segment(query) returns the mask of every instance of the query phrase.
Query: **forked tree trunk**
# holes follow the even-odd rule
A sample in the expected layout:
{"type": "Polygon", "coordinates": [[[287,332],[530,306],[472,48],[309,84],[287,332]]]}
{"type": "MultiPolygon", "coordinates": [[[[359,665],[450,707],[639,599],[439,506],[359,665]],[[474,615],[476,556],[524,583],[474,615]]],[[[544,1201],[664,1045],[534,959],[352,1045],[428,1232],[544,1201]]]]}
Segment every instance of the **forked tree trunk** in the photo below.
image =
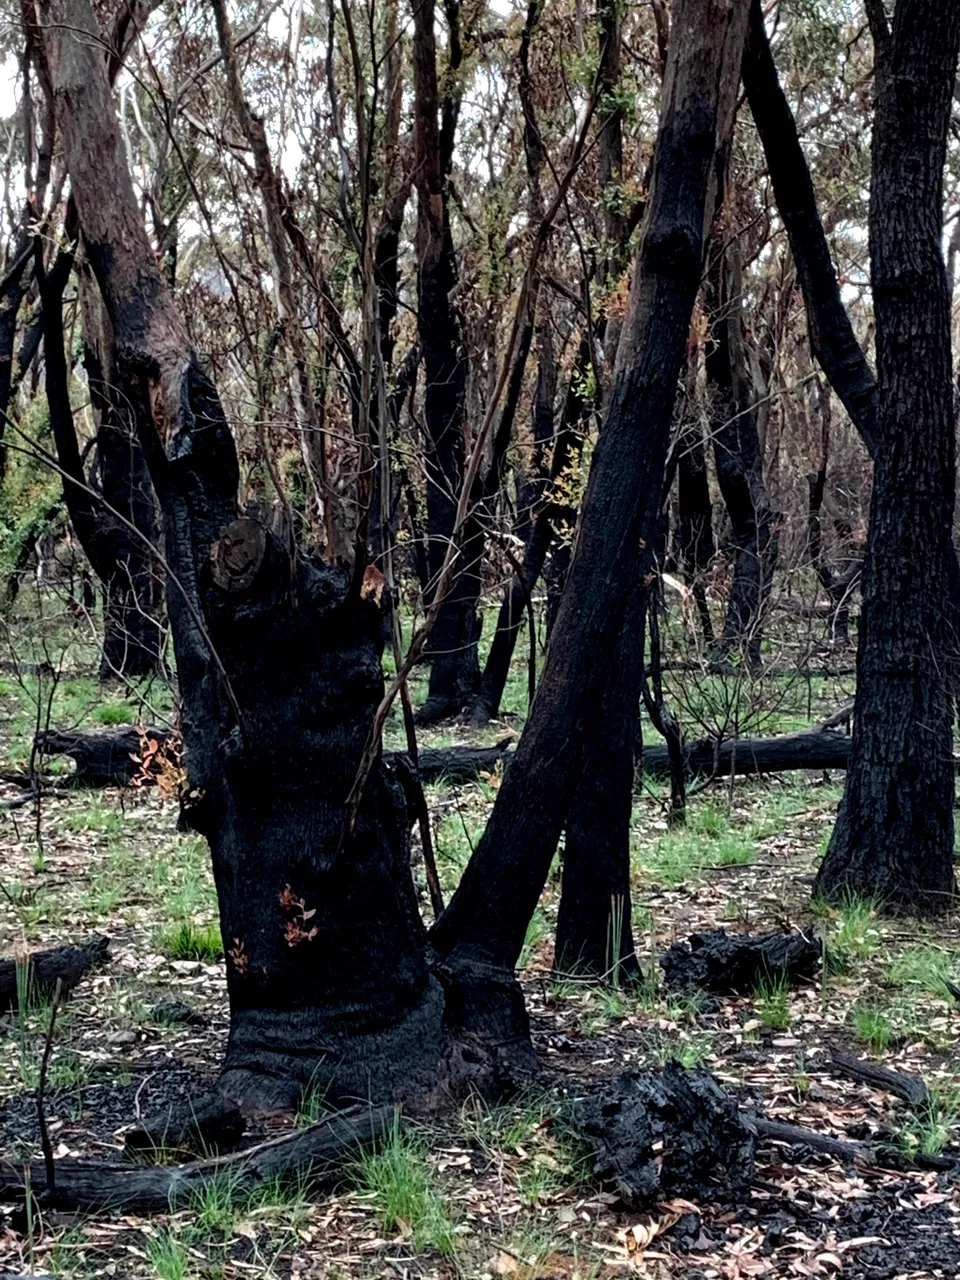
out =
{"type": "Polygon", "coordinates": [[[86,246],[115,332],[119,388],[133,407],[163,511],[169,609],[176,653],[189,772],[200,799],[190,816],[210,842],[226,953],[231,1025],[220,1088],[252,1110],[292,1105],[307,1084],[323,1092],[330,1104],[341,1098],[402,1099],[426,1106],[449,1087],[502,1089],[534,1065],[522,997],[512,974],[463,967],[455,974],[431,962],[411,883],[401,790],[379,763],[371,774],[352,831],[346,830],[346,802],[381,693],[381,619],[374,601],[359,597],[346,570],[300,559],[292,565],[288,551],[254,517],[237,518],[238,459],[215,389],[197,361],[147,239],[125,160],[90,0],[50,0],[45,37],[54,72],[65,155],[86,246]]]}
{"type": "Polygon", "coordinates": [[[818,893],[834,899],[850,893],[876,896],[893,909],[933,913],[947,910],[954,900],[953,854],[952,674],[956,655],[956,634],[949,596],[949,561],[955,490],[955,417],[952,382],[950,298],[942,252],[943,169],[960,42],[960,0],[898,0],[891,28],[878,0],[867,5],[874,37],[876,93],[870,212],[871,271],[876,322],[879,388],[878,440],[867,549],[862,580],[862,606],[852,752],[837,822],[816,882],[818,893]]]}
{"type": "Polygon", "coordinates": [[[683,363],[691,315],[700,280],[706,228],[713,211],[716,144],[730,128],[747,19],[747,0],[680,0],[676,6],[646,224],[633,281],[609,405],[594,457],[581,517],[578,540],[537,697],[481,841],[448,908],[433,929],[432,940],[452,971],[480,963],[509,972],[520,954],[527,925],[541,893],[584,763],[586,721],[602,696],[604,678],[617,657],[632,582],[636,583],[641,542],[652,547],[660,514],[662,484],[678,376],[683,363]]]}
{"type": "MultiPolygon", "coordinates": [[[[99,671],[102,678],[143,676],[155,673],[161,664],[164,641],[162,618],[163,579],[156,551],[160,541],[159,513],[146,462],[136,434],[136,425],[120,410],[113,386],[113,337],[99,297],[91,292],[98,287],[88,274],[80,286],[84,332],[84,361],[92,403],[97,417],[97,455],[100,491],[109,509],[104,518],[106,525],[116,524],[115,511],[123,520],[113,532],[114,557],[106,559],[83,546],[102,583],[104,604],[104,638],[99,671]]],[[[83,540],[82,527],[75,527],[78,536],[83,540]]]]}

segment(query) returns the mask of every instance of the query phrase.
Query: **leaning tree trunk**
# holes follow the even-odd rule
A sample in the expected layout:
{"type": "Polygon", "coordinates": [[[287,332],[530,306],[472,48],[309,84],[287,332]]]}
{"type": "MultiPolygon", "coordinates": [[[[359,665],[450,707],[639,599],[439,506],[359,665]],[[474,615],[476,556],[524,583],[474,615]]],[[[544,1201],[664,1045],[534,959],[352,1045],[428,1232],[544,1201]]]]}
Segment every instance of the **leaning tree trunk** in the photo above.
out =
{"type": "MultiPolygon", "coordinates": [[[[418,328],[425,379],[424,416],[430,444],[425,464],[427,483],[428,562],[431,586],[435,588],[454,529],[457,497],[463,475],[466,362],[456,310],[450,299],[457,274],[446,203],[446,160],[453,153],[451,112],[444,112],[445,137],[442,145],[433,0],[425,0],[414,8],[415,176],[417,190],[418,328]]],[[[472,519],[461,535],[462,544],[454,581],[441,606],[427,647],[432,665],[427,699],[418,714],[424,724],[459,713],[474,697],[480,682],[478,647],[481,624],[477,607],[481,587],[482,533],[472,519]]]]}
{"type": "Polygon", "coordinates": [[[641,541],[652,547],[661,508],[661,490],[678,376],[683,363],[692,310],[700,282],[706,227],[713,210],[717,142],[730,128],[747,18],[747,0],[682,0],[676,5],[645,231],[638,257],[610,401],[594,457],[574,556],[538,692],[514,758],[504,778],[486,830],[452,900],[434,928],[431,940],[452,971],[481,962],[499,971],[511,971],[522,949],[526,926],[541,894],[583,763],[586,717],[602,695],[602,681],[616,654],[630,592],[624,588],[637,574],[641,541]]]}
{"type": "Polygon", "coordinates": [[[847,893],[876,896],[894,910],[946,911],[954,893],[952,718],[951,680],[956,644],[949,597],[948,566],[955,492],[955,416],[952,381],[950,295],[942,253],[943,170],[960,41],[960,0],[898,0],[891,28],[878,2],[868,5],[876,52],[876,92],[870,212],[871,271],[877,334],[879,397],[878,439],[868,541],[862,580],[862,606],[852,753],[837,822],[815,885],[818,893],[836,900],[847,893]]]}
{"type": "Polygon", "coordinates": [[[498,1089],[533,1065],[523,1000],[512,974],[432,966],[412,887],[401,790],[381,763],[376,764],[349,829],[346,802],[382,691],[380,613],[345,569],[297,559],[253,515],[237,519],[238,461],[219,399],[195,355],[145,234],[125,158],[90,0],[50,0],[46,41],[54,73],[64,150],[88,254],[117,338],[117,383],[134,410],[163,514],[170,617],[176,654],[189,773],[198,798],[190,818],[210,842],[227,963],[231,1026],[220,1089],[252,1109],[292,1105],[305,1085],[322,1091],[330,1103],[345,1097],[430,1103],[448,1086],[498,1089]]]}

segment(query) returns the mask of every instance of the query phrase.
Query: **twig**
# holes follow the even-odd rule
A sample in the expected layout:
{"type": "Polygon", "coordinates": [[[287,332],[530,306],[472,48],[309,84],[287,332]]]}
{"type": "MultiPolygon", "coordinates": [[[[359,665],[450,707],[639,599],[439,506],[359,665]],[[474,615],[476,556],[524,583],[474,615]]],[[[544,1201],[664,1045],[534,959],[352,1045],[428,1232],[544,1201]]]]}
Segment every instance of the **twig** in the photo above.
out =
{"type": "Polygon", "coordinates": [[[50,1010],[50,1018],[45,1040],[39,1075],[36,1102],[41,1144],[45,1167],[48,1193],[55,1189],[55,1166],[52,1147],[45,1115],[44,1099],[49,1059],[53,1042],[56,1020],[62,993],[62,980],[57,978],[50,1010]]]}

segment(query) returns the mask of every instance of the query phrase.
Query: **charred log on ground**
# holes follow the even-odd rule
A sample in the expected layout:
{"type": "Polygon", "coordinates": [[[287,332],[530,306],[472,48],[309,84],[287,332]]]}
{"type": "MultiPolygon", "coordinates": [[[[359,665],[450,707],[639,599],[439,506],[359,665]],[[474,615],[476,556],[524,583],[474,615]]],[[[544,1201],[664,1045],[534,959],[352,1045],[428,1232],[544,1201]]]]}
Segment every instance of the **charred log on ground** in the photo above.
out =
{"type": "Polygon", "coordinates": [[[674,944],[664,952],[660,960],[667,986],[674,989],[695,988],[717,995],[739,995],[754,992],[763,981],[782,980],[793,984],[812,980],[817,975],[822,960],[823,946],[819,939],[797,931],[773,931],[759,935],[729,934],[722,928],[692,935],[689,939],[674,944]]]}
{"type": "MultiPolygon", "coordinates": [[[[141,772],[142,738],[156,741],[161,748],[178,739],[170,730],[151,727],[146,729],[126,728],[100,733],[64,732],[49,731],[38,734],[35,740],[40,756],[67,755],[75,761],[76,769],[69,780],[73,785],[91,788],[126,785],[141,772]]],[[[485,773],[491,773],[510,758],[511,739],[506,738],[492,746],[459,746],[421,749],[418,754],[417,774],[421,782],[445,781],[456,783],[475,781],[485,773]]],[[[405,752],[383,752],[384,765],[391,766],[398,757],[408,758],[405,752]]]]}
{"type": "Polygon", "coordinates": [[[62,992],[71,991],[83,978],[89,970],[105,962],[109,954],[109,938],[99,934],[83,945],[67,945],[32,953],[20,962],[13,959],[0,959],[0,1012],[18,1008],[18,990],[26,988],[31,999],[48,997],[60,981],[62,992]],[[27,967],[26,979],[21,976],[18,989],[18,967],[22,969],[25,963],[27,967]]]}
{"type": "MultiPolygon", "coordinates": [[[[358,1149],[375,1145],[387,1130],[394,1116],[392,1108],[359,1107],[329,1115],[311,1127],[272,1139],[233,1155],[176,1166],[143,1166],[68,1158],[57,1159],[54,1164],[54,1186],[49,1186],[43,1162],[30,1165],[31,1190],[46,1207],[64,1210],[109,1210],[142,1213],[164,1213],[192,1198],[213,1180],[228,1178],[238,1194],[249,1192],[277,1178],[309,1181],[315,1186],[334,1183],[345,1160],[358,1149]]],[[[0,1163],[0,1199],[16,1202],[24,1198],[24,1165],[4,1161],[0,1163]]]]}
{"type": "Polygon", "coordinates": [[[676,1194],[704,1201],[738,1201],[746,1195],[754,1176],[756,1137],[753,1128],[741,1115],[737,1102],[721,1088],[715,1077],[703,1069],[687,1070],[672,1061],[661,1072],[627,1073],[575,1106],[574,1127],[593,1150],[595,1174],[612,1185],[628,1208],[644,1208],[676,1194]]]}

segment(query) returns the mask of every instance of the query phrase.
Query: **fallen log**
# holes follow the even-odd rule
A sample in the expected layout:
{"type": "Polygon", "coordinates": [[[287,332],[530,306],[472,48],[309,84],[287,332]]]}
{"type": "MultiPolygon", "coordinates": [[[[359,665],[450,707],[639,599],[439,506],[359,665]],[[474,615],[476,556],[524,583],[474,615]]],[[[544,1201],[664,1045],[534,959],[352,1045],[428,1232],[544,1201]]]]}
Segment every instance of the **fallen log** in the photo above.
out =
{"type": "Polygon", "coordinates": [[[832,1049],[830,1065],[836,1073],[854,1081],[892,1094],[913,1107],[923,1106],[929,1103],[930,1097],[927,1087],[922,1079],[862,1060],[842,1050],[832,1049]]]}
{"type": "Polygon", "coordinates": [[[27,964],[26,975],[19,978],[22,985],[25,981],[29,999],[45,998],[51,994],[59,980],[62,992],[66,993],[76,986],[90,969],[105,962],[109,954],[109,938],[98,934],[82,945],[66,945],[29,954],[20,962],[13,959],[0,959],[0,1013],[18,1008],[18,969],[27,964]]]}
{"type": "Polygon", "coordinates": [[[647,1207],[675,1195],[702,1201],[734,1201],[745,1197],[754,1178],[756,1134],[749,1118],[742,1116],[737,1103],[706,1069],[689,1070],[672,1061],[660,1071],[626,1073],[574,1106],[574,1125],[593,1150],[595,1174],[604,1181],[612,1182],[619,1196],[630,1209],[647,1207]]]}
{"type": "Polygon", "coordinates": [[[69,781],[75,786],[94,788],[128,785],[141,771],[141,733],[163,745],[173,736],[169,729],[127,727],[100,733],[89,733],[46,731],[36,734],[35,745],[40,756],[67,755],[75,761],[76,768],[69,781]]]}
{"type": "MultiPolygon", "coordinates": [[[[845,769],[849,758],[851,738],[847,735],[819,727],[812,730],[760,738],[727,739],[719,742],[712,738],[700,739],[688,744],[684,750],[685,768],[691,777],[716,777],[743,776],[799,770],[845,769]]],[[[644,772],[656,777],[668,777],[669,764],[665,745],[643,749],[642,763],[644,772]]]]}
{"type": "Polygon", "coordinates": [[[676,942],[664,952],[660,959],[666,985],[673,989],[699,989],[721,997],[749,994],[765,981],[784,981],[791,985],[812,980],[818,972],[822,959],[823,945],[820,939],[799,931],[780,930],[761,934],[729,934],[721,928],[691,935],[690,939],[676,942]]]}
{"type": "MultiPolygon", "coordinates": [[[[167,1212],[190,1201],[212,1180],[227,1178],[237,1197],[249,1193],[276,1178],[308,1178],[317,1185],[334,1184],[345,1159],[360,1148],[374,1145],[383,1135],[395,1116],[393,1108],[358,1107],[328,1116],[308,1128],[279,1136],[232,1155],[175,1166],[142,1166],[118,1163],[107,1164],[83,1158],[62,1158],[54,1161],[54,1187],[48,1187],[44,1163],[35,1161],[30,1167],[30,1187],[46,1206],[66,1211],[105,1210],[145,1213],[167,1212]]],[[[0,1164],[0,1200],[20,1201],[25,1198],[23,1165],[2,1160],[0,1164]]]]}
{"type": "MultiPolygon", "coordinates": [[[[36,747],[41,756],[66,755],[75,760],[76,768],[69,781],[76,786],[93,788],[128,785],[135,776],[141,774],[141,734],[156,741],[161,748],[176,737],[172,731],[155,728],[140,729],[132,727],[100,733],[60,732],[43,732],[36,735],[36,747]]],[[[509,759],[511,739],[507,738],[492,746],[465,745],[441,748],[424,748],[419,751],[417,774],[421,782],[448,781],[462,783],[476,780],[484,773],[491,773],[509,759]]],[[[405,752],[383,752],[383,761],[389,765],[399,758],[409,761],[405,752]]]]}

